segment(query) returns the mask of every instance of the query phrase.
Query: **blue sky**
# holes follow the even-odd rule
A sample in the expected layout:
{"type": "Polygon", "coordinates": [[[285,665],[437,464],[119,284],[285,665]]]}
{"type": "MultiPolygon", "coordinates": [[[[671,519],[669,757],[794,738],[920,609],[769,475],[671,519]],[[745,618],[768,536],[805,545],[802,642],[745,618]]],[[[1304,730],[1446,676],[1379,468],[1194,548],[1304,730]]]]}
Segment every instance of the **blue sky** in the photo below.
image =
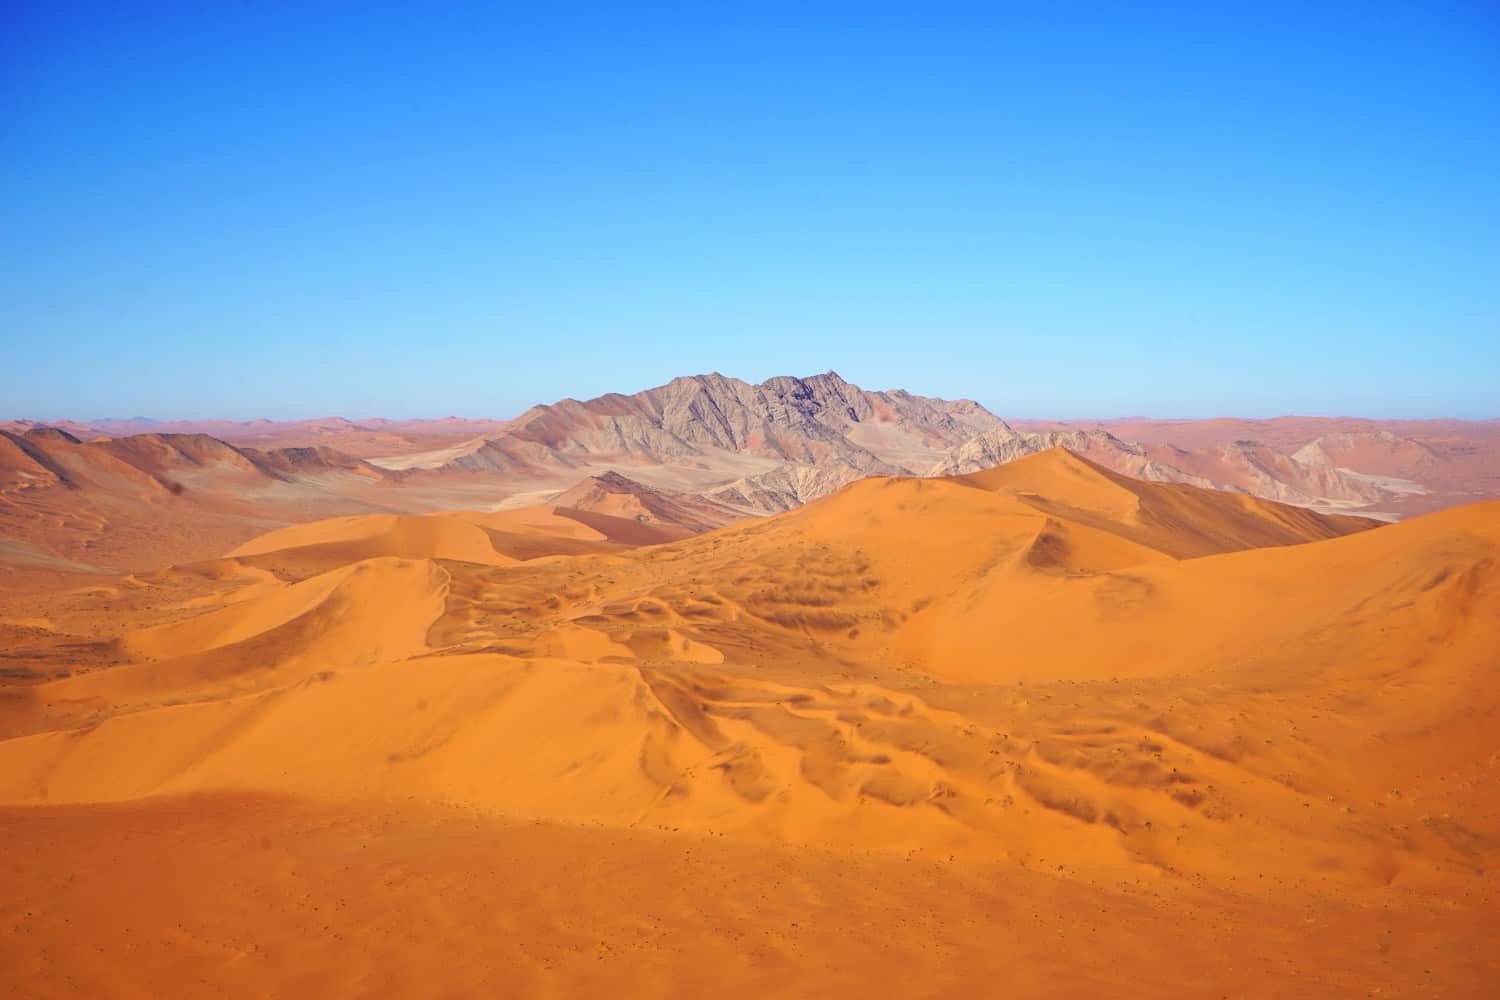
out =
{"type": "Polygon", "coordinates": [[[678,374],[717,370],[751,379],[834,369],[863,386],[976,398],[1005,416],[1356,414],[1500,417],[1500,9],[1493,4],[825,5],[497,5],[141,4],[10,3],[0,13],[0,417],[510,416],[535,401],[644,388],[678,374]]]}

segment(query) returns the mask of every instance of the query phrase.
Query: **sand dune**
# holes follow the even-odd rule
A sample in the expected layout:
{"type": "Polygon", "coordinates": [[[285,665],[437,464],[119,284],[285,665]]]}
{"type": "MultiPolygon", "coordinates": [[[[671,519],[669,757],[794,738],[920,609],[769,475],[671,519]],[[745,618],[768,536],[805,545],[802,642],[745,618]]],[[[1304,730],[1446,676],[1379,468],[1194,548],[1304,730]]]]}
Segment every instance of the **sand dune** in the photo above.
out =
{"type": "Polygon", "coordinates": [[[302,550],[344,563],[383,555],[410,558],[446,559],[501,565],[515,561],[497,551],[488,533],[479,525],[455,516],[436,515],[421,516],[374,515],[336,519],[289,527],[262,536],[232,550],[230,557],[251,556],[302,550]]]}
{"type": "MultiPolygon", "coordinates": [[[[1100,943],[1081,964],[1033,948],[1010,974],[1054,996],[1111,983],[1110,965],[1139,961],[1138,927],[1170,926],[1196,976],[1232,962],[1267,977],[1247,994],[1342,994],[1352,989],[1479,995],[1499,968],[1474,948],[1496,910],[1492,871],[1500,860],[1500,696],[1492,682],[1500,636],[1500,503],[1470,505],[1388,526],[1183,485],[1140,482],[1059,450],[953,479],[867,479],[792,512],[688,537],[663,524],[555,505],[498,512],[343,518],[271,531],[214,562],[120,582],[106,617],[87,593],[55,594],[24,619],[99,650],[96,666],[0,692],[0,825],[41,853],[47,823],[72,844],[88,822],[191,824],[221,808],[247,809],[249,829],[285,832],[289,815],[382,830],[380,848],[464,857],[485,843],[573,885],[539,838],[569,838],[630,870],[675,880],[680,857],[707,857],[760,901],[785,899],[757,866],[773,858],[802,895],[840,901],[819,920],[871,919],[886,908],[948,928],[943,949],[910,960],[933,976],[916,994],[972,986],[984,935],[963,930],[1000,886],[1041,923],[1100,943]],[[1296,946],[1302,916],[1343,933],[1395,931],[1408,943],[1367,957],[1336,937],[1296,946]],[[1270,940],[1314,969],[1264,968],[1270,940]],[[1099,908],[1132,914],[1127,922],[1083,916],[1099,908]]],[[[262,891],[282,892],[284,865],[349,865],[333,842],[312,837],[273,863],[233,838],[197,848],[195,865],[230,857],[262,891]]],[[[624,977],[622,991],[651,995],[669,981],[776,991],[774,980],[716,977],[697,954],[668,959],[649,947],[662,979],[624,977]]],[[[662,933],[692,935],[690,913],[745,934],[744,912],[673,881],[686,903],[661,918],[662,933]]],[[[328,919],[349,934],[381,909],[384,891],[330,874],[318,889],[354,902],[328,919]]],[[[533,969],[532,992],[587,983],[576,962],[558,957],[533,969]]],[[[301,918],[266,911],[264,932],[208,910],[200,918],[260,941],[301,918]]],[[[408,926],[389,939],[390,961],[420,961],[431,935],[408,926]]],[[[150,970],[160,984],[191,968],[219,983],[226,966],[211,957],[150,970]]],[[[546,919],[585,921],[590,893],[570,888],[546,919]]],[[[873,971],[883,935],[854,935],[844,957],[873,971]]],[[[608,924],[596,947],[620,949],[643,929],[608,924]]],[[[288,966],[270,963],[235,992],[273,986],[288,966]]],[[[1143,967],[1143,993],[1172,989],[1170,975],[1143,967]]],[[[755,966],[762,972],[804,963],[794,948],[755,966]]],[[[433,861],[424,878],[448,879],[466,863],[433,861]]],[[[132,834],[130,857],[152,858],[150,837],[132,834]]],[[[40,883],[11,874],[12,890],[35,899],[40,883]]]]}

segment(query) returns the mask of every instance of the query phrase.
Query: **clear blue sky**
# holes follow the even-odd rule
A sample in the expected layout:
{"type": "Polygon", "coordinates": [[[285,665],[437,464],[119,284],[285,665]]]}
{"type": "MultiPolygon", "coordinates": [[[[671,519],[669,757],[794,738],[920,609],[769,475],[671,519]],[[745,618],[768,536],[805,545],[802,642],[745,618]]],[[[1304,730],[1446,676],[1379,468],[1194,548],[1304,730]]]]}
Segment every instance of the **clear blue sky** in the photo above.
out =
{"type": "Polygon", "coordinates": [[[751,379],[834,369],[864,386],[973,397],[1008,416],[1337,414],[1500,417],[1500,7],[1492,3],[1003,4],[479,5],[232,3],[10,3],[0,14],[0,417],[510,416],[532,402],[644,388],[678,374],[717,370],[751,379]]]}

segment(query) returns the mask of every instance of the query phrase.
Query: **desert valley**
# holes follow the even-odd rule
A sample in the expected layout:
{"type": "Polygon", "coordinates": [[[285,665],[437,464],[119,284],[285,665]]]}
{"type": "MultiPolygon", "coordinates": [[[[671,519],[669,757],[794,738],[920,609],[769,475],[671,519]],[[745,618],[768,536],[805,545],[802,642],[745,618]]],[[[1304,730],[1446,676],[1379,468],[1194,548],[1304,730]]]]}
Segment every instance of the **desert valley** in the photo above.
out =
{"type": "Polygon", "coordinates": [[[11,996],[601,995],[1492,996],[1500,971],[1492,934],[1500,900],[1500,421],[1251,420],[1052,422],[1003,419],[977,403],[864,390],[831,373],[752,384],[720,375],[685,377],[640,393],[538,405],[512,420],[9,423],[0,432],[0,973],[11,996]]]}

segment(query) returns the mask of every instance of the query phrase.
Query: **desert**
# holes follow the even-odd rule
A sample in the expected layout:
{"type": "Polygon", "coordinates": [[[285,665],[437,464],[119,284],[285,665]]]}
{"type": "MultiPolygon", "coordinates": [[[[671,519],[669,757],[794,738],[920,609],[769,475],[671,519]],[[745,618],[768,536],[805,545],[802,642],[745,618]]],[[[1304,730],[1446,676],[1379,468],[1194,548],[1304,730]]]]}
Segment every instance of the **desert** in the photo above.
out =
{"type": "Polygon", "coordinates": [[[1500,643],[1500,500],[1463,505],[1390,524],[1184,484],[1135,480],[1058,446],[979,472],[944,477],[868,476],[790,511],[712,524],[723,508],[605,476],[560,492],[558,502],[492,511],[348,515],[278,527],[209,558],[120,575],[49,567],[70,585],[6,589],[0,608],[8,665],[0,695],[0,822],[7,834],[5,968],[17,995],[156,995],[200,988],[243,996],[323,992],[756,995],[846,990],[941,996],[1000,977],[1026,995],[1191,993],[1212,982],[1231,995],[1485,995],[1499,972],[1488,941],[1500,829],[1493,666],[1500,643]]]}
{"type": "Polygon", "coordinates": [[[122,3],[10,0],[0,13],[0,1000],[211,998],[682,1000],[1498,998],[1500,986],[1500,4],[1447,0],[1410,4],[533,4],[122,3]]]}

